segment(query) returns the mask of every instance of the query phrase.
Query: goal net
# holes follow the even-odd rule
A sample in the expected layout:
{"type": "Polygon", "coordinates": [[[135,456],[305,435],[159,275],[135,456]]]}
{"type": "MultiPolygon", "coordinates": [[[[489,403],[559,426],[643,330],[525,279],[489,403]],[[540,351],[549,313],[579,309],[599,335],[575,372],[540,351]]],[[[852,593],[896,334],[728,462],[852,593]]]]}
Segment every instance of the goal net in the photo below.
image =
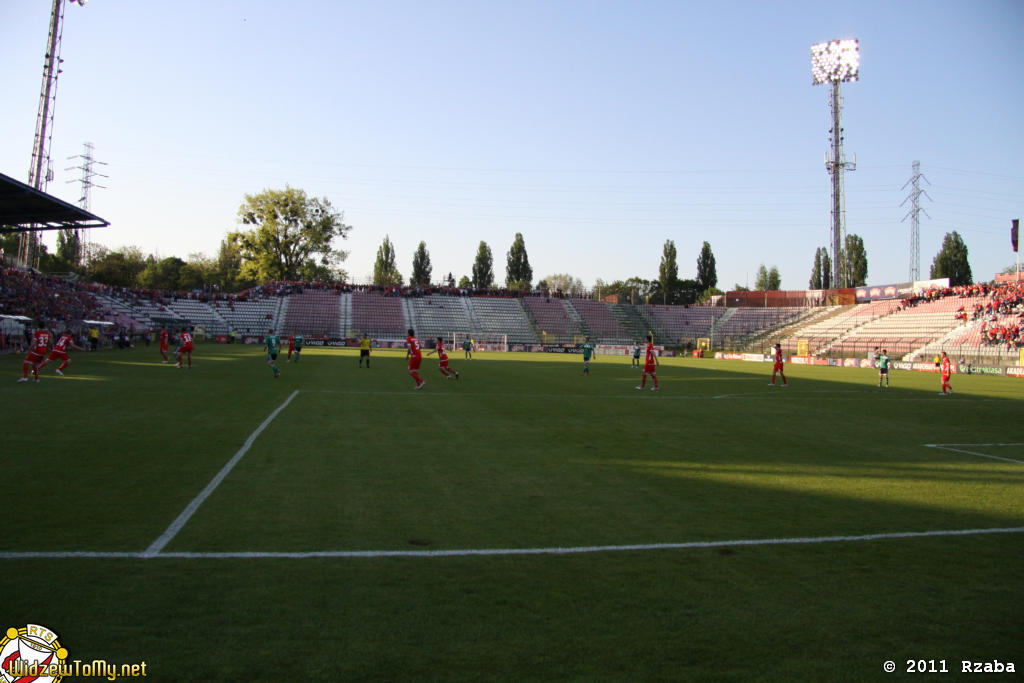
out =
{"type": "Polygon", "coordinates": [[[507,334],[454,332],[449,336],[452,340],[452,345],[451,349],[453,353],[457,352],[464,349],[464,342],[471,341],[471,351],[508,351],[507,334]]]}

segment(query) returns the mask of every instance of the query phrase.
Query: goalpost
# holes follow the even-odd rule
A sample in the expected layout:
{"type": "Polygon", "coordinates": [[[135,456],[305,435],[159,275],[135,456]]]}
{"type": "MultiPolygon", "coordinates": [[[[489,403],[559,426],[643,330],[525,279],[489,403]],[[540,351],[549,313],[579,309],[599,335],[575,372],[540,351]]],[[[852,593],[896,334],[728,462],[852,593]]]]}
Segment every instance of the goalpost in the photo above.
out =
{"type": "Polygon", "coordinates": [[[452,340],[451,352],[455,353],[463,349],[463,344],[467,339],[473,342],[472,351],[499,351],[504,352],[508,351],[508,347],[507,334],[489,333],[476,333],[454,332],[449,335],[452,340]]]}

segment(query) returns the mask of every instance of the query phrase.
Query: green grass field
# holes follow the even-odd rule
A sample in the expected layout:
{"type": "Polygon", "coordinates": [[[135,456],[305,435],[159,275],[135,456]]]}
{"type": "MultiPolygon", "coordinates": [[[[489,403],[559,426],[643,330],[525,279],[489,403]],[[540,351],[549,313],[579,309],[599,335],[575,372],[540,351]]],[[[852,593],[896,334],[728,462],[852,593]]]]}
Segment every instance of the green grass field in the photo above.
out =
{"type": "Polygon", "coordinates": [[[581,358],[539,354],[451,354],[462,379],[444,381],[433,357],[424,358],[425,389],[415,392],[401,353],[375,351],[372,369],[357,368],[357,351],[309,349],[275,381],[258,347],[198,345],[191,372],[160,364],[156,348],[76,354],[64,379],[45,368],[42,383],[19,384],[21,357],[0,357],[3,422],[2,629],[40,623],[56,631],[73,659],[146,664],[151,681],[401,680],[884,680],[908,678],[906,660],[946,660],[947,678],[958,678],[962,660],[1024,663],[1024,427],[1024,381],[954,375],[955,396],[939,397],[937,375],[894,371],[891,388],[880,392],[872,370],[787,366],[788,389],[768,387],[770,364],[665,358],[659,371],[662,392],[635,391],[639,376],[626,359],[600,356],[584,378],[581,358]],[[202,505],[180,517],[198,495],[202,505]]]}

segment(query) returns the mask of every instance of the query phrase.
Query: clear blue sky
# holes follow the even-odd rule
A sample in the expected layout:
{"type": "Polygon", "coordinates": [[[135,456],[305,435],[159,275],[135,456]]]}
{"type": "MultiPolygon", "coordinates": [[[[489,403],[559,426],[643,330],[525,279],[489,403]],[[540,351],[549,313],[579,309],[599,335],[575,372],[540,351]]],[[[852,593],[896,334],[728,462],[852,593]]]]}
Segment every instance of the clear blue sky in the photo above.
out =
{"type": "MultiPolygon", "coordinates": [[[[928,181],[921,230],[921,272],[925,277],[945,233],[956,230],[965,238],[976,279],[986,279],[1016,259],[1009,245],[1009,219],[1024,216],[1024,95],[1020,86],[1024,54],[1024,3],[1014,0],[825,3],[608,1],[432,2],[94,0],[67,7],[52,153],[56,177],[49,191],[72,202],[80,195],[70,158],[89,140],[110,177],[93,195],[92,210],[113,224],[93,237],[110,247],[132,244],[164,256],[214,252],[234,221],[244,194],[289,185],[329,199],[351,225],[346,268],[354,279],[369,277],[378,246],[389,233],[406,278],[419,240],[427,242],[435,277],[469,274],[479,241],[490,244],[499,281],[515,232],[523,233],[535,278],[567,271],[591,287],[597,278],[655,277],[665,239],[676,241],[681,277],[693,277],[702,241],[712,243],[722,290],[751,281],[760,262],[779,267],[784,289],[806,289],[815,250],[829,241],[830,183],[822,161],[828,146],[828,88],[811,86],[809,45],[835,38],[860,39],[861,81],[844,86],[846,155],[857,154],[857,170],[846,177],[847,230],[863,237],[869,257],[869,284],[906,281],[909,270],[909,221],[902,223],[912,162],[919,159],[928,181]]],[[[47,0],[4,0],[0,5],[1,173],[27,179],[49,15],[47,0]]]]}

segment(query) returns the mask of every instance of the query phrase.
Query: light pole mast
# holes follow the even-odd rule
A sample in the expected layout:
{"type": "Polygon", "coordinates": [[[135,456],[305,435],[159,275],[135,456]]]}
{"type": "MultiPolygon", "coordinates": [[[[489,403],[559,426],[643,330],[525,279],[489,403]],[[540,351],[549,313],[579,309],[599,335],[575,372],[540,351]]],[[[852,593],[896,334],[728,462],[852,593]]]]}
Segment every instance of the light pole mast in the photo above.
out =
{"type": "MultiPolygon", "coordinates": [[[[62,39],[64,8],[64,0],[52,0],[48,36],[44,60],[43,75],[32,154],[27,184],[38,190],[45,192],[48,182],[54,179],[50,157],[50,144],[52,140],[52,128],[58,80],[61,70],[60,65],[63,61],[60,56],[62,39]]],[[[39,237],[37,231],[23,232],[19,242],[19,259],[27,266],[37,266],[39,255],[39,237]]],[[[86,0],[69,0],[83,5],[86,0]]]]}
{"type": "Polygon", "coordinates": [[[859,71],[859,45],[857,39],[846,39],[817,44],[811,47],[813,84],[831,84],[830,98],[832,118],[832,126],[830,130],[830,153],[826,154],[825,166],[831,177],[832,191],[832,210],[831,245],[833,269],[833,286],[840,288],[847,286],[849,275],[846,271],[843,255],[843,244],[845,237],[845,216],[843,172],[856,170],[856,158],[852,163],[845,160],[843,150],[843,130],[841,122],[842,97],[840,83],[846,81],[857,81],[859,71]]]}

